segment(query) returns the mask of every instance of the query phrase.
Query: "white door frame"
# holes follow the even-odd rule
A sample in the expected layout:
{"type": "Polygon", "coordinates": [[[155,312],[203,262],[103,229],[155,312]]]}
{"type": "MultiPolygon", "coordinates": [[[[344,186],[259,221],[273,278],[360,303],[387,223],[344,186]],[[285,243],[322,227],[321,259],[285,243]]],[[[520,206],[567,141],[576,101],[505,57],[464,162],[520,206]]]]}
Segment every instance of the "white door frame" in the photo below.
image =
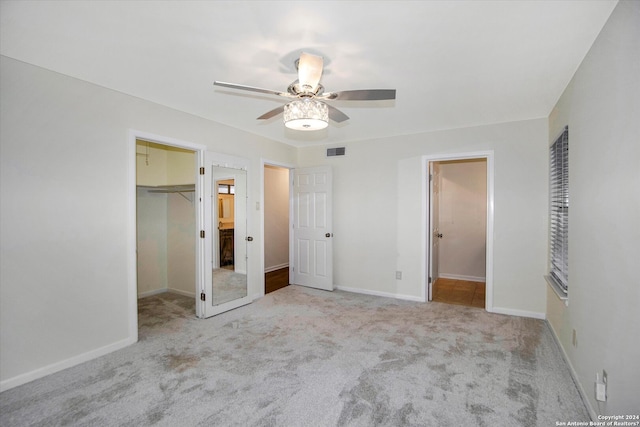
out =
{"type": "MultiPolygon", "coordinates": [[[[260,272],[264,273],[265,267],[264,261],[265,259],[265,198],[265,181],[264,172],[265,166],[273,166],[288,169],[289,171],[289,259],[289,277],[292,277],[292,271],[294,259],[293,254],[293,235],[292,231],[293,211],[293,196],[292,189],[293,169],[296,167],[292,164],[274,161],[267,159],[261,158],[260,179],[260,197],[258,209],[260,212],[260,267],[260,272]]],[[[260,283],[261,283],[259,297],[265,296],[265,283],[264,274],[261,274],[260,283]]]]}
{"type": "Polygon", "coordinates": [[[428,208],[428,233],[427,243],[430,251],[427,261],[427,274],[428,278],[427,285],[427,301],[432,301],[432,297],[433,285],[439,276],[438,270],[439,262],[439,241],[434,238],[436,230],[439,224],[440,188],[440,179],[439,172],[440,168],[436,166],[438,162],[428,162],[429,185],[428,208]],[[437,196],[435,193],[434,189],[437,189],[437,196]],[[434,257],[437,260],[434,262],[434,257]]]}
{"type": "Polygon", "coordinates": [[[430,155],[426,155],[422,157],[422,234],[424,240],[422,244],[423,252],[422,263],[423,281],[422,286],[424,299],[428,301],[428,278],[430,255],[429,202],[430,190],[428,172],[430,162],[457,160],[478,159],[486,159],[487,164],[486,168],[487,190],[486,247],[486,286],[485,309],[489,312],[493,312],[493,251],[494,235],[493,231],[494,225],[494,151],[486,151],[468,152],[430,155]]]}
{"type": "MultiPolygon", "coordinates": [[[[129,335],[134,342],[138,341],[137,268],[137,221],[136,210],[137,206],[136,187],[137,183],[136,164],[136,141],[140,139],[151,142],[190,150],[194,151],[195,156],[194,172],[203,165],[206,146],[137,130],[130,129],[128,133],[128,150],[129,154],[128,171],[128,231],[127,235],[128,283],[128,299],[129,335]]],[[[196,283],[194,283],[194,295],[198,295],[198,290],[203,279],[202,274],[202,257],[200,239],[196,238],[196,283]]],[[[201,230],[203,225],[202,208],[197,204],[195,208],[196,222],[196,230],[201,230]]],[[[194,202],[202,200],[202,179],[196,179],[195,185],[194,202]]]]}

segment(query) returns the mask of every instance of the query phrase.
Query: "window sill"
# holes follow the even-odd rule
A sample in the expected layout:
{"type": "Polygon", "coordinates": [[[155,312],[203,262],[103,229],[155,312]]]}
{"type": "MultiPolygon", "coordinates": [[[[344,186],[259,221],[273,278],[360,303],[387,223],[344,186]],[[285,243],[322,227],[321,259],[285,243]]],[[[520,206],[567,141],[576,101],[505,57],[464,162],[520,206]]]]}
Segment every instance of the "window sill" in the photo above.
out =
{"type": "Polygon", "coordinates": [[[547,282],[549,285],[553,290],[559,299],[565,302],[565,304],[568,303],[568,295],[564,291],[549,275],[545,275],[544,277],[547,282]]]}

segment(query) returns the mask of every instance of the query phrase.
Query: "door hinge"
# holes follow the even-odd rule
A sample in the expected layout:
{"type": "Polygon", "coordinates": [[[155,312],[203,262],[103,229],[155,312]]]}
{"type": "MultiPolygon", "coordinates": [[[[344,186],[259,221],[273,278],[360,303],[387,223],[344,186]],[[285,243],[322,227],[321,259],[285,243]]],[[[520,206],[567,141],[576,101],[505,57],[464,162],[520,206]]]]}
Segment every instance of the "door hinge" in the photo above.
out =
{"type": "Polygon", "coordinates": [[[429,181],[432,181],[433,179],[433,175],[431,174],[429,174],[429,181]]]}
{"type": "Polygon", "coordinates": [[[207,300],[206,299],[206,295],[203,291],[200,296],[200,300],[203,301],[207,300]]]}
{"type": "Polygon", "coordinates": [[[428,283],[431,284],[432,282],[432,277],[428,277],[428,283]]]}
{"type": "Polygon", "coordinates": [[[200,167],[199,172],[200,175],[204,175],[205,173],[205,169],[204,167],[200,167]]]}
{"type": "Polygon", "coordinates": [[[203,230],[200,231],[200,236],[201,238],[205,238],[205,231],[203,230]]]}

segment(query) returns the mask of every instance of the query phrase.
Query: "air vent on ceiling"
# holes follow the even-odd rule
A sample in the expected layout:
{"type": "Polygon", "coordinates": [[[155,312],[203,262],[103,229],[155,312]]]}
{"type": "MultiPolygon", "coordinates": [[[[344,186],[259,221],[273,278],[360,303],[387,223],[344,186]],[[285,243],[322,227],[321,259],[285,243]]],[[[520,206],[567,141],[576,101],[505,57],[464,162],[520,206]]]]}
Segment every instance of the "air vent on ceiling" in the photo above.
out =
{"type": "Polygon", "coordinates": [[[328,148],[327,151],[327,157],[336,156],[344,156],[346,151],[346,148],[344,147],[336,147],[334,148],[328,148]]]}

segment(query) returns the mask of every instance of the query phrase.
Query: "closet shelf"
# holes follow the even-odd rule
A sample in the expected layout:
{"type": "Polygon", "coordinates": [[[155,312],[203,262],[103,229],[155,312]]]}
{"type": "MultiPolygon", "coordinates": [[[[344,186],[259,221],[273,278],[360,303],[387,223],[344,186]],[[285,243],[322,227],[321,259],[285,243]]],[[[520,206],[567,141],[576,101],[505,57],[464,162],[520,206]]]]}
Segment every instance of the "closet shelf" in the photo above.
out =
{"type": "Polygon", "coordinates": [[[185,185],[173,185],[151,186],[137,186],[137,188],[145,189],[150,192],[155,193],[176,193],[195,192],[195,184],[187,184],[185,185]]]}

